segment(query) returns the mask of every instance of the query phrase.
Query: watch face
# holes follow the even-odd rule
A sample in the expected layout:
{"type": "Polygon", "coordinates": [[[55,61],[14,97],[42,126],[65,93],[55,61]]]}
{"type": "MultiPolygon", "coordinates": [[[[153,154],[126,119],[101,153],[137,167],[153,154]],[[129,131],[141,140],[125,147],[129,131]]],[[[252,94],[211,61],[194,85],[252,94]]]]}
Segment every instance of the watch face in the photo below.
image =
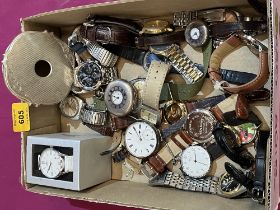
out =
{"type": "Polygon", "coordinates": [[[172,124],[176,122],[188,113],[187,112],[185,105],[182,103],[172,102],[171,104],[167,104],[164,110],[164,114],[167,121],[172,124]]]}
{"type": "Polygon", "coordinates": [[[209,171],[211,167],[211,161],[209,153],[202,147],[200,146],[191,146],[187,148],[182,152],[181,161],[182,169],[184,173],[189,176],[195,178],[200,178],[206,176],[209,171]]]}
{"type": "Polygon", "coordinates": [[[130,113],[135,107],[135,101],[137,101],[137,94],[133,87],[127,81],[123,80],[116,80],[112,82],[107,85],[104,95],[104,99],[109,112],[116,115],[117,116],[124,116],[130,113]]]}
{"type": "Polygon", "coordinates": [[[78,115],[81,107],[81,105],[79,101],[80,99],[75,96],[69,96],[61,102],[59,108],[60,106],[61,113],[66,117],[73,118],[78,115]]]}
{"type": "Polygon", "coordinates": [[[126,147],[130,154],[138,158],[144,158],[149,156],[156,150],[158,143],[158,135],[157,131],[154,127],[149,124],[145,122],[135,122],[128,127],[125,133],[124,138],[125,143],[126,147]]]}
{"type": "Polygon", "coordinates": [[[64,168],[64,161],[60,154],[57,150],[55,150],[52,148],[46,148],[41,154],[39,160],[39,168],[44,176],[48,177],[49,178],[56,178],[60,175],[64,168]]]}
{"type": "Polygon", "coordinates": [[[101,83],[102,77],[102,73],[101,68],[98,64],[93,61],[87,61],[81,65],[78,71],[77,75],[79,83],[83,86],[84,89],[88,90],[92,90],[96,89],[98,84],[101,83]]]}
{"type": "Polygon", "coordinates": [[[195,21],[190,22],[188,26],[186,27],[185,34],[186,41],[193,47],[200,47],[204,45],[208,39],[208,29],[206,25],[203,21],[197,20],[193,20],[195,21]]]}
{"type": "Polygon", "coordinates": [[[193,140],[198,142],[199,143],[203,143],[208,141],[214,138],[212,134],[212,132],[216,124],[216,120],[214,116],[212,115],[210,111],[203,109],[196,109],[189,113],[188,116],[186,124],[186,130],[189,135],[193,138],[193,140]]]}
{"type": "Polygon", "coordinates": [[[242,144],[247,144],[255,140],[258,135],[258,130],[257,126],[253,123],[245,123],[240,125],[235,127],[235,128],[237,131],[238,132],[241,143],[242,144]]]}
{"type": "Polygon", "coordinates": [[[226,173],[224,173],[221,177],[219,182],[219,186],[222,196],[227,197],[235,197],[237,193],[238,195],[240,192],[241,184],[236,181],[235,180],[230,174],[226,173]]]}

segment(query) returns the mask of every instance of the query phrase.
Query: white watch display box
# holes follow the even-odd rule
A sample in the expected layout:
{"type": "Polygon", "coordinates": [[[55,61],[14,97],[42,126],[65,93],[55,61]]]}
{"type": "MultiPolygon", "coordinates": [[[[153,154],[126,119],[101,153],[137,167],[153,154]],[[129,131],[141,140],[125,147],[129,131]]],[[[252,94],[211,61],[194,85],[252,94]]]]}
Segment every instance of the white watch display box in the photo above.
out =
{"type": "Polygon", "coordinates": [[[101,156],[100,153],[108,149],[112,142],[112,138],[107,136],[103,136],[97,133],[53,133],[55,134],[36,135],[27,137],[27,151],[26,164],[27,182],[31,184],[35,184],[79,191],[107,181],[111,179],[111,156],[109,155],[101,156]],[[71,157],[72,155],[73,163],[73,172],[69,172],[56,178],[48,178],[41,173],[39,168],[38,157],[44,149],[51,147],[58,151],[62,154],[71,157]]]}

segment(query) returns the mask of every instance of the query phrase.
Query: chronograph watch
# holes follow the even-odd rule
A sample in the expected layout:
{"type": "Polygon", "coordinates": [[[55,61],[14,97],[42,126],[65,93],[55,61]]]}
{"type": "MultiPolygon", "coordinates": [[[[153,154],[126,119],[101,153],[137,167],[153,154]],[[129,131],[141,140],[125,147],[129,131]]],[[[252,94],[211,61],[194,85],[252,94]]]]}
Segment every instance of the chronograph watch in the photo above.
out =
{"type": "Polygon", "coordinates": [[[48,148],[47,148],[39,155],[38,156],[38,165],[39,169],[45,177],[52,179],[58,178],[60,176],[67,173],[72,172],[73,172],[73,156],[68,156],[64,154],[61,153],[57,150],[52,147],[48,148]]]}
{"type": "Polygon", "coordinates": [[[101,85],[106,85],[111,81],[113,80],[116,74],[116,71],[114,67],[110,68],[106,68],[101,66],[97,60],[91,59],[93,60],[88,60],[82,63],[82,64],[75,68],[74,73],[74,86],[77,87],[81,88],[86,91],[91,91],[99,89],[101,85]]]}

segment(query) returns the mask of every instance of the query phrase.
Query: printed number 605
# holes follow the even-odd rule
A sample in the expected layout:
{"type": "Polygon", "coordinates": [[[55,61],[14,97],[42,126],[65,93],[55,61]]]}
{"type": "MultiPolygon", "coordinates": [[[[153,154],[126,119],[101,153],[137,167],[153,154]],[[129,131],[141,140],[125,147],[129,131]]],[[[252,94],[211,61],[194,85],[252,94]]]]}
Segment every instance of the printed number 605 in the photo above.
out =
{"type": "Polygon", "coordinates": [[[18,111],[18,115],[19,123],[22,124],[24,123],[24,111],[20,110],[22,111],[18,111]]]}

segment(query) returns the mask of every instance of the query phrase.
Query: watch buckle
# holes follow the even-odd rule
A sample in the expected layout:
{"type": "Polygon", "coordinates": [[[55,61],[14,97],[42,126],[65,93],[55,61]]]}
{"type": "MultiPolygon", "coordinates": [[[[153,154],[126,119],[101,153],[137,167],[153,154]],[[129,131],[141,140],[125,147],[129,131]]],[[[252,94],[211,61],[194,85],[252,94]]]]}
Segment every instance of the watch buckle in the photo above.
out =
{"type": "Polygon", "coordinates": [[[159,174],[148,164],[150,163],[145,162],[147,163],[142,164],[142,166],[140,168],[141,171],[149,180],[150,181],[154,180],[159,174]]]}
{"type": "Polygon", "coordinates": [[[102,40],[98,40],[96,36],[95,39],[95,40],[99,41],[103,44],[110,44],[110,43],[112,36],[112,32],[110,27],[98,26],[97,26],[96,30],[100,29],[99,28],[104,31],[106,31],[106,33],[103,33],[104,37],[104,39],[102,40]]]}
{"type": "Polygon", "coordinates": [[[264,196],[264,191],[254,187],[252,190],[252,199],[257,202],[262,203],[263,203],[265,195],[264,196]]]}

